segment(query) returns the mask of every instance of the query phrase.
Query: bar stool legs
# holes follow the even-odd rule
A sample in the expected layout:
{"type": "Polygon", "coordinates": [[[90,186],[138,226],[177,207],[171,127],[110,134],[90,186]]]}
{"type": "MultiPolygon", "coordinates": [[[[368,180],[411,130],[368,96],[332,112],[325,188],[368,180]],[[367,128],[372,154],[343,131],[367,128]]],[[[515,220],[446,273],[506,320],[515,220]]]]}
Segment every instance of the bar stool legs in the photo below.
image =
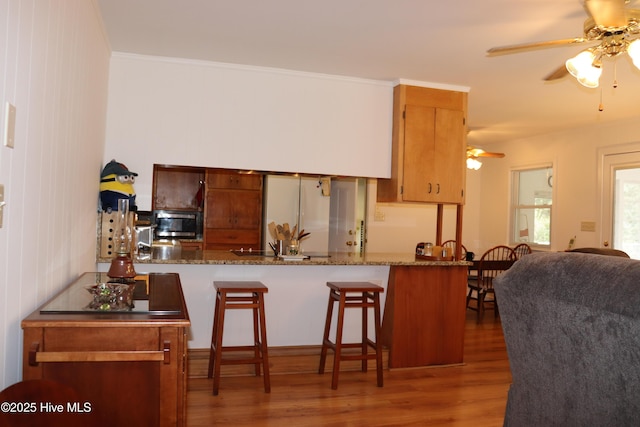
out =
{"type": "Polygon", "coordinates": [[[383,387],[382,345],[380,341],[381,331],[380,295],[383,291],[383,287],[367,282],[328,282],[327,285],[330,289],[329,300],[319,367],[319,375],[324,373],[328,348],[334,350],[334,357],[331,388],[337,389],[341,360],[361,360],[361,371],[366,373],[368,360],[376,359],[377,381],[377,387],[383,387]],[[345,308],[362,308],[362,338],[360,343],[342,343],[345,308]],[[334,305],[338,301],[338,309],[336,335],[335,342],[331,341],[329,337],[334,305]],[[375,325],[375,341],[368,338],[368,308],[373,308],[375,325]],[[361,348],[360,354],[342,354],[344,348],[361,348]],[[369,354],[369,347],[375,348],[375,353],[369,354]]]}
{"type": "Polygon", "coordinates": [[[222,282],[215,281],[214,285],[216,292],[216,299],[208,371],[208,378],[213,378],[213,395],[218,395],[220,380],[220,369],[222,364],[253,364],[255,368],[255,375],[260,376],[261,364],[263,372],[265,393],[270,393],[270,381],[267,342],[266,331],[266,318],[264,308],[264,295],[269,289],[260,282],[250,281],[231,282],[227,281],[222,282]],[[241,346],[222,346],[225,315],[227,309],[251,309],[253,316],[253,345],[241,346]],[[222,359],[222,353],[226,351],[253,351],[253,357],[242,358],[222,359]]]}

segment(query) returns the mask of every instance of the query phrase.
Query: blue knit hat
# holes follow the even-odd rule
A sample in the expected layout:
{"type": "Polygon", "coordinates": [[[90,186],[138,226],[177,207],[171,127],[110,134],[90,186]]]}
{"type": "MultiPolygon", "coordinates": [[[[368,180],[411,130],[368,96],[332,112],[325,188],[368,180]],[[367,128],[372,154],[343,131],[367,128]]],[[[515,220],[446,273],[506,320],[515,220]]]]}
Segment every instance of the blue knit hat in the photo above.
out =
{"type": "Polygon", "coordinates": [[[127,167],[123,164],[118,162],[114,159],[109,162],[103,169],[101,174],[101,178],[105,178],[103,177],[114,174],[119,176],[124,175],[129,175],[138,176],[138,174],[134,172],[129,171],[127,167]]]}

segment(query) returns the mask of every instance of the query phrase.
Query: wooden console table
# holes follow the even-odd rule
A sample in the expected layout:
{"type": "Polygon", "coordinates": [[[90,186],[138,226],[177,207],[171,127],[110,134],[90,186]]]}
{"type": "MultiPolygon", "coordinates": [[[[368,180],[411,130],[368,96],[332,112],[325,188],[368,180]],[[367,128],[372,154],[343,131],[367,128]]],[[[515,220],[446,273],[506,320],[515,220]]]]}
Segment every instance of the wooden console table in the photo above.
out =
{"type": "Polygon", "coordinates": [[[104,273],[85,273],[53,299],[22,321],[24,335],[23,358],[23,380],[45,379],[72,386],[84,402],[88,402],[100,426],[185,426],[187,328],[190,322],[178,274],[153,273],[137,281],[134,296],[134,307],[130,310],[91,309],[89,303],[94,300],[87,287],[110,281],[104,273]]]}

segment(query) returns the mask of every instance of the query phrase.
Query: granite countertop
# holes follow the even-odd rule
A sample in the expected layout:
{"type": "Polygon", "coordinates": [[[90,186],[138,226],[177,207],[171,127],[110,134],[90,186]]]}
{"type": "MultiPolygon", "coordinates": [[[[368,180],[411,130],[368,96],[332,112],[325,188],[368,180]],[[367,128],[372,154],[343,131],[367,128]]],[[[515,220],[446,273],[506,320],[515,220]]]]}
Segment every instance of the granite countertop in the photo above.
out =
{"type": "MultiPolygon", "coordinates": [[[[302,260],[283,260],[275,257],[271,254],[254,253],[250,252],[216,251],[207,251],[183,249],[179,252],[168,254],[151,253],[141,255],[134,259],[134,264],[190,264],[199,265],[203,264],[222,265],[396,265],[419,266],[471,266],[472,262],[462,261],[430,261],[416,260],[414,253],[368,253],[363,256],[351,253],[308,253],[309,258],[302,260]]],[[[110,258],[98,258],[97,262],[102,263],[112,262],[110,258]]]]}

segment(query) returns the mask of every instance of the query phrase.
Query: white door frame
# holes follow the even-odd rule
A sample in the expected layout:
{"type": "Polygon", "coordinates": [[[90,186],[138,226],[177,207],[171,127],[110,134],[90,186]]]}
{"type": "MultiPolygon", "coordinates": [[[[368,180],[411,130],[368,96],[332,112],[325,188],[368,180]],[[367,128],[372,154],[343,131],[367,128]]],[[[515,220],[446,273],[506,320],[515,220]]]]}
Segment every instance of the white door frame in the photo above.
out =
{"type": "Polygon", "coordinates": [[[600,245],[612,247],[613,231],[613,189],[614,185],[613,178],[614,171],[622,166],[627,166],[636,165],[640,168],[640,142],[606,147],[598,149],[598,199],[601,208],[600,215],[600,245]]]}

